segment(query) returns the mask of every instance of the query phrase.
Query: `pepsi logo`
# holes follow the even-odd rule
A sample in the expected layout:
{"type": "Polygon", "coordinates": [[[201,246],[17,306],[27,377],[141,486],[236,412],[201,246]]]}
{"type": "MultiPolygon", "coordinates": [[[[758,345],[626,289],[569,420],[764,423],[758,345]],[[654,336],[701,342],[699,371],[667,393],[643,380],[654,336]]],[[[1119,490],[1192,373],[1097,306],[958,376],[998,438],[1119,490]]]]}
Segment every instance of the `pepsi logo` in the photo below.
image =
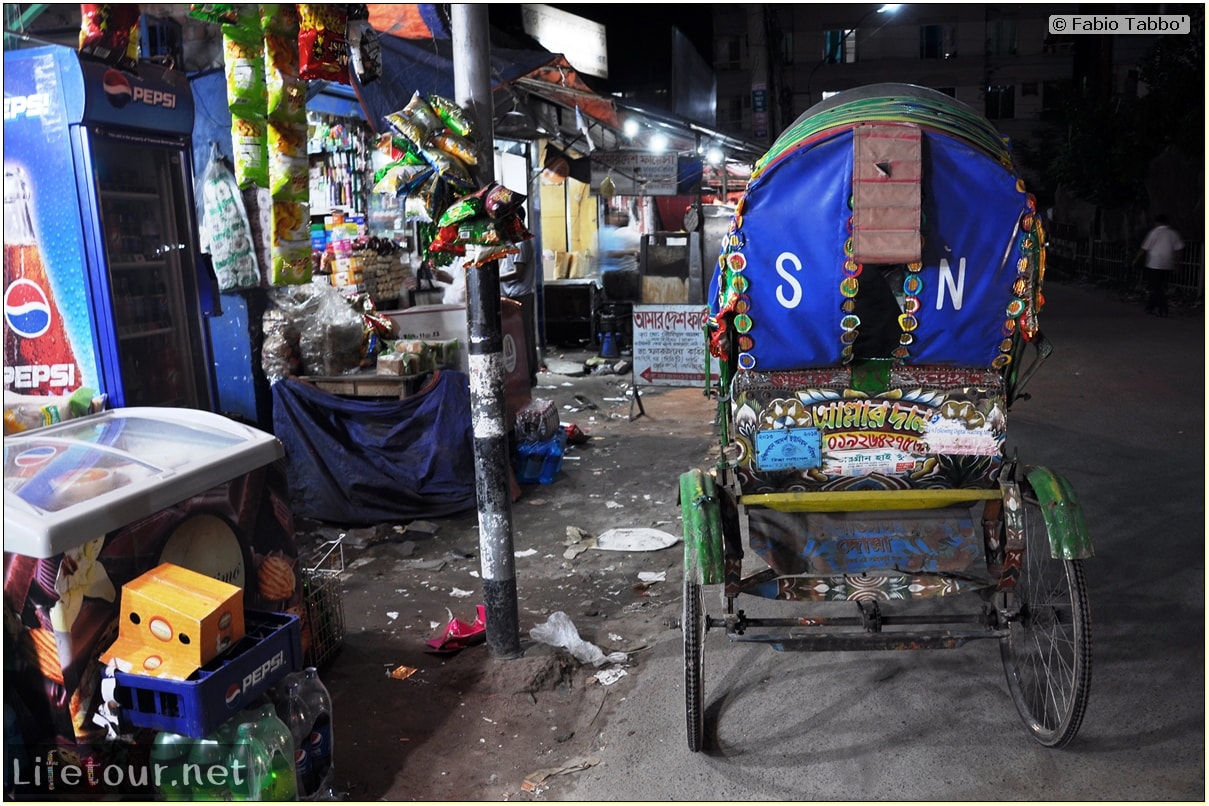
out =
{"type": "Polygon", "coordinates": [[[231,685],[226,693],[225,700],[227,707],[233,709],[237,704],[240,699],[242,692],[241,686],[237,683],[231,685]]]}
{"type": "Polygon", "coordinates": [[[19,337],[30,339],[39,337],[49,330],[51,322],[51,310],[47,295],[40,286],[29,280],[24,278],[13,281],[7,288],[4,295],[4,316],[11,331],[19,337]]]}
{"type": "Polygon", "coordinates": [[[121,108],[127,105],[131,100],[133,96],[131,84],[125,75],[116,69],[109,69],[102,76],[103,89],[106,97],[113,106],[121,108]]]}
{"type": "Polygon", "coordinates": [[[57,455],[60,449],[52,446],[36,446],[23,451],[14,458],[15,467],[27,469],[34,468],[46,463],[50,459],[57,455]]]}

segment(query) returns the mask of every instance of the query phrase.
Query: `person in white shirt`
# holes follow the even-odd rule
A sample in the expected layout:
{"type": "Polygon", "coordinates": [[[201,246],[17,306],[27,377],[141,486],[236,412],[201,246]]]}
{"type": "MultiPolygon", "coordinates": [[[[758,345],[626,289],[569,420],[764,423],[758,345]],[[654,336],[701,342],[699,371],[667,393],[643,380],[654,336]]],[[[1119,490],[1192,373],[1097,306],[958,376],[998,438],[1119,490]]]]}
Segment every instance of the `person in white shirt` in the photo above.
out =
{"type": "Polygon", "coordinates": [[[1166,294],[1167,279],[1176,267],[1178,253],[1184,248],[1184,244],[1178,232],[1169,225],[1167,215],[1160,214],[1155,216],[1155,225],[1146,236],[1134,260],[1134,266],[1144,260],[1148,294],[1145,311],[1148,313],[1164,317],[1168,316],[1168,304],[1166,294]]]}

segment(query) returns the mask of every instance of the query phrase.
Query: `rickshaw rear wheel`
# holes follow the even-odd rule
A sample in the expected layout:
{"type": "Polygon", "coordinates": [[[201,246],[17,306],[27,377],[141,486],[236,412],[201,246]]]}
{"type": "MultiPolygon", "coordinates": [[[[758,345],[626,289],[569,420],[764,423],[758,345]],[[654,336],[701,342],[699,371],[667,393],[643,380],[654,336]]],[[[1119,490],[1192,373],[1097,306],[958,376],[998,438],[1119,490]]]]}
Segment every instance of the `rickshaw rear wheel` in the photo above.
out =
{"type": "Polygon", "coordinates": [[[1087,705],[1092,673],[1090,611],[1082,561],[1052,557],[1047,525],[1037,498],[1031,489],[1023,488],[1025,550],[1015,591],[1017,610],[1009,621],[1009,633],[999,642],[1010,694],[1023,720],[1035,739],[1044,746],[1057,748],[1069,745],[1079,730],[1087,705]]]}
{"type": "Polygon", "coordinates": [[[682,629],[684,645],[684,684],[687,737],[689,749],[696,753],[702,749],[704,741],[704,657],[705,619],[703,586],[686,578],[684,582],[683,600],[682,629]]]}

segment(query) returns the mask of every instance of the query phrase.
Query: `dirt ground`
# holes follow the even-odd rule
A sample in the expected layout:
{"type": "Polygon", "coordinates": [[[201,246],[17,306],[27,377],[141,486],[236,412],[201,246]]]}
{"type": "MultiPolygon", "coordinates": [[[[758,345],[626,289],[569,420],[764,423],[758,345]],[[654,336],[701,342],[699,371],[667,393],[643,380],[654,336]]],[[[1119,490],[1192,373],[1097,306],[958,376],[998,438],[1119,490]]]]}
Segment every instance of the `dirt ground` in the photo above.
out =
{"type": "Polygon", "coordinates": [[[680,615],[683,545],[622,551],[593,548],[596,538],[611,529],[651,528],[679,538],[678,476],[690,468],[711,465],[717,456],[714,402],[698,387],[639,386],[641,406],[632,399],[631,373],[578,373],[588,353],[550,356],[532,396],[554,400],[563,423],[577,424],[589,441],[569,449],[557,478],[549,485],[524,485],[512,512],[522,658],[497,659],[483,643],[440,656],[425,644],[454,618],[470,624],[482,599],[477,514],[356,529],[307,521],[296,524],[302,556],[321,551],[326,541],[341,540],[344,572],[322,579],[339,587],[344,619],[343,644],[320,669],[334,699],[336,782],[347,799],[447,801],[558,800],[559,783],[598,760],[592,755],[596,738],[657,640],[667,640],[680,615]],[[553,639],[534,640],[529,631],[564,612],[586,650],[625,654],[625,662],[584,663],[553,639]]]}

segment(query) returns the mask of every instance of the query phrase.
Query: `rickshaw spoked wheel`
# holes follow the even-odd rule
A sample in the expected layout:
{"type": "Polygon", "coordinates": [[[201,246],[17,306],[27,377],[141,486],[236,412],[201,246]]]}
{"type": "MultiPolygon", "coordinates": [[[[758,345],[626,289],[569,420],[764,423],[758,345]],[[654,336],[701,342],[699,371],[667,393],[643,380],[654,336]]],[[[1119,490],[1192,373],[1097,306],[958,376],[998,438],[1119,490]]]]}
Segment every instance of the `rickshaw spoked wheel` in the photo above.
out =
{"type": "Polygon", "coordinates": [[[687,737],[689,749],[694,752],[701,751],[704,741],[704,657],[705,619],[703,586],[686,578],[684,582],[682,625],[684,647],[684,684],[687,737]]]}
{"type": "Polygon", "coordinates": [[[696,752],[702,750],[704,739],[704,642],[708,621],[705,613],[703,587],[720,581],[722,570],[721,556],[722,534],[718,496],[714,478],[700,468],[681,474],[679,495],[682,512],[685,559],[681,626],[684,645],[684,688],[687,737],[690,750],[696,752]]]}
{"type": "Polygon", "coordinates": [[[1025,547],[1014,595],[1015,601],[1007,635],[999,642],[1011,697],[1031,735],[1044,746],[1058,748],[1066,745],[1077,735],[1087,706],[1091,677],[1090,611],[1082,561],[1052,557],[1049,530],[1038,497],[1027,483],[1021,485],[1025,547]]]}

